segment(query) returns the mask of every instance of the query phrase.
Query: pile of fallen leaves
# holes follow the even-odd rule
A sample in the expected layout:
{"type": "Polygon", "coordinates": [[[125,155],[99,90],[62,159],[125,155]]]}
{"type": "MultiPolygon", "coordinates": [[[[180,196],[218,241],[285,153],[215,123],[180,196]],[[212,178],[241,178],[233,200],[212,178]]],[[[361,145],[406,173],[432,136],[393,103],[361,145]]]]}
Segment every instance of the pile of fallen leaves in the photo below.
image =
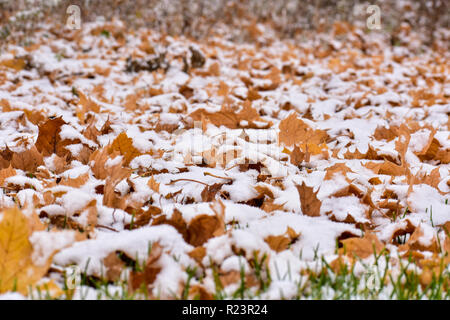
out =
{"type": "MultiPolygon", "coordinates": [[[[421,270],[421,285],[426,286],[449,263],[450,239],[450,138],[450,107],[449,54],[435,49],[416,55],[406,46],[391,46],[375,33],[367,34],[346,23],[337,23],[333,32],[301,43],[277,40],[266,25],[251,25],[256,41],[251,44],[233,44],[219,35],[204,42],[170,37],[144,29],[132,32],[119,23],[87,24],[79,31],[42,29],[29,47],[11,46],[0,58],[0,293],[16,291],[26,295],[45,287],[56,297],[64,295],[65,268],[76,265],[92,279],[102,279],[112,284],[125,278],[131,293],[141,288],[151,297],[170,298],[174,296],[211,298],[219,288],[232,293],[238,288],[244,271],[245,285],[266,298],[292,297],[300,275],[319,254],[338,270],[341,264],[355,265],[385,251],[394,257],[389,268],[395,269],[401,259],[412,258],[421,270]]],[[[406,28],[403,33],[413,41],[416,36],[406,28]]]]}

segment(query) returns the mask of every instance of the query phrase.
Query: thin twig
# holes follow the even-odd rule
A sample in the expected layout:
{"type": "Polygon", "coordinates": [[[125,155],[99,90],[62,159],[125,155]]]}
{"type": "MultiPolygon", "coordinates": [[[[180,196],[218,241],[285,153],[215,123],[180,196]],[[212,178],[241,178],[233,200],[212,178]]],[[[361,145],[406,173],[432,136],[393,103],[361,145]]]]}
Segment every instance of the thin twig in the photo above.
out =
{"type": "Polygon", "coordinates": [[[221,179],[229,180],[233,180],[233,178],[229,177],[224,177],[218,176],[208,172],[204,172],[204,174],[203,172],[204,176],[210,176],[221,179]]]}
{"type": "Polygon", "coordinates": [[[205,186],[209,186],[208,184],[203,182],[192,179],[182,178],[179,179],[171,180],[169,184],[170,185],[176,182],[182,181],[186,181],[199,183],[205,185],[205,186]]]}
{"type": "Polygon", "coordinates": [[[119,232],[118,230],[114,229],[114,228],[99,224],[96,224],[96,227],[101,228],[107,229],[111,231],[118,232],[119,232]]]}

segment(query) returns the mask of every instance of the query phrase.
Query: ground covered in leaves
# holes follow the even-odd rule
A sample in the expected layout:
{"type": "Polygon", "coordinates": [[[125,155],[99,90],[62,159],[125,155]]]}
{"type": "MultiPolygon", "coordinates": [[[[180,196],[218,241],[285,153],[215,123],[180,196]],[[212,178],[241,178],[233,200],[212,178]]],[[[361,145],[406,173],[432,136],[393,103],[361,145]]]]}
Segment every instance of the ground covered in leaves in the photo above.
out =
{"type": "Polygon", "coordinates": [[[450,108],[449,53],[439,47],[424,50],[414,47],[417,36],[404,26],[396,44],[386,43],[382,35],[337,22],[332,32],[300,42],[278,40],[273,32],[263,25],[249,25],[247,31],[254,41],[243,45],[226,41],[226,32],[202,41],[170,37],[147,30],[131,31],[117,22],[108,24],[86,24],[78,31],[50,28],[37,32],[34,41],[25,46],[10,45],[0,56],[0,291],[4,298],[202,298],[390,298],[447,298],[450,243],[450,165],[450,108]]]}

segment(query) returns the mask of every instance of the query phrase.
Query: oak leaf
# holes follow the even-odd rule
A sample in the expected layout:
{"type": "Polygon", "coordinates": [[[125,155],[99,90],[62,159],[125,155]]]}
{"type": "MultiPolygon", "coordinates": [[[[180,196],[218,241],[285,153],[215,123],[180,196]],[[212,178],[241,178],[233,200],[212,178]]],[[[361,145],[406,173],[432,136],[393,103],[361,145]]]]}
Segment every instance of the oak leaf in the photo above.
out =
{"type": "Polygon", "coordinates": [[[296,166],[299,166],[304,162],[308,163],[310,160],[310,154],[308,149],[308,145],[306,145],[306,151],[304,152],[302,152],[300,148],[296,145],[295,145],[290,155],[290,163],[296,166]]]}
{"type": "Polygon", "coordinates": [[[159,260],[163,253],[163,249],[161,245],[157,242],[152,244],[150,252],[144,267],[144,271],[131,271],[129,278],[129,282],[130,290],[133,292],[141,288],[148,290],[155,280],[157,276],[161,270],[161,266],[159,264],[159,260]]]}
{"type": "Polygon", "coordinates": [[[407,242],[403,245],[399,247],[399,251],[405,251],[403,250],[414,251],[412,250],[419,251],[429,251],[437,253],[439,252],[439,246],[436,237],[433,237],[432,241],[421,241],[421,239],[424,235],[424,233],[423,229],[419,226],[414,231],[411,235],[407,242]]]}
{"type": "Polygon", "coordinates": [[[267,237],[264,240],[269,246],[273,251],[280,252],[286,250],[289,246],[291,242],[291,239],[283,235],[281,235],[275,236],[271,235],[267,237]]]}
{"type": "Polygon", "coordinates": [[[11,164],[14,168],[24,170],[22,171],[34,173],[37,169],[38,166],[44,165],[43,157],[41,153],[40,154],[35,145],[33,147],[22,152],[18,153],[14,153],[11,160],[11,164]]]}
{"type": "Polygon", "coordinates": [[[239,127],[239,120],[236,114],[232,109],[228,108],[223,108],[217,112],[209,112],[203,109],[199,109],[193,112],[189,116],[195,121],[203,121],[207,120],[219,128],[222,124],[223,125],[231,129],[235,129],[239,127]]]}
{"type": "Polygon", "coordinates": [[[3,187],[4,185],[5,180],[10,177],[16,175],[16,170],[10,166],[9,167],[4,169],[0,170],[0,187],[3,187]]]}
{"type": "Polygon", "coordinates": [[[276,236],[272,235],[268,236],[264,240],[269,246],[273,251],[279,252],[283,251],[289,248],[289,246],[291,243],[299,238],[300,234],[298,233],[290,227],[288,226],[286,230],[285,234],[276,236]]]}
{"type": "Polygon", "coordinates": [[[152,190],[157,193],[159,193],[160,183],[157,183],[152,175],[151,177],[148,181],[147,184],[151,190],[152,190]]]}
{"type": "Polygon", "coordinates": [[[79,97],[79,106],[81,106],[82,107],[77,109],[77,116],[82,123],[85,119],[85,114],[90,111],[97,113],[101,112],[100,111],[100,107],[98,104],[88,97],[81,91],[77,91],[77,93],[79,97]]]}
{"type": "Polygon", "coordinates": [[[182,235],[184,240],[189,243],[189,237],[187,225],[183,218],[182,214],[178,209],[174,209],[174,210],[170,219],[169,219],[164,215],[161,216],[156,218],[152,221],[152,225],[156,225],[167,224],[172,226],[182,235]]]}
{"type": "Polygon", "coordinates": [[[201,246],[198,246],[188,253],[189,256],[194,259],[197,263],[201,264],[203,259],[206,255],[206,248],[201,246]]]}
{"type": "Polygon", "coordinates": [[[219,192],[222,187],[225,184],[223,183],[216,183],[214,184],[205,186],[205,187],[201,193],[202,201],[205,202],[210,202],[214,200],[216,196],[217,192],[219,192]]]}
{"type": "Polygon", "coordinates": [[[313,216],[320,216],[321,201],[317,197],[318,191],[314,192],[312,187],[308,187],[303,181],[301,185],[296,185],[299,194],[301,205],[301,210],[304,215],[313,216]]]}
{"type": "Polygon", "coordinates": [[[103,264],[105,265],[106,269],[106,279],[113,282],[117,281],[120,277],[121,273],[125,266],[125,263],[117,256],[116,252],[110,252],[103,260],[103,264]]]}
{"type": "Polygon", "coordinates": [[[71,177],[61,179],[60,183],[58,184],[68,186],[75,188],[79,188],[85,184],[89,179],[89,173],[87,172],[83,174],[81,174],[75,178],[69,178],[71,177]]]}
{"type": "Polygon", "coordinates": [[[39,134],[35,145],[38,151],[44,156],[49,156],[52,154],[56,154],[61,157],[63,157],[70,152],[64,147],[70,143],[66,140],[62,140],[59,134],[62,126],[67,123],[60,117],[58,118],[50,119],[46,121],[46,122],[39,126],[39,134]]]}
{"type": "Polygon", "coordinates": [[[219,217],[205,214],[200,214],[202,215],[198,215],[191,220],[188,226],[189,244],[195,246],[199,246],[204,244],[208,240],[214,236],[224,226],[221,222],[219,217]]]}
{"type": "Polygon", "coordinates": [[[324,176],[324,180],[332,180],[333,178],[336,174],[340,174],[345,177],[346,177],[347,172],[353,172],[350,168],[345,165],[345,163],[337,163],[332,166],[327,168],[325,178],[324,176]]]}
{"type": "Polygon", "coordinates": [[[384,245],[379,241],[376,235],[370,232],[366,232],[363,238],[354,238],[356,237],[346,239],[341,241],[344,247],[340,249],[341,252],[345,251],[349,256],[356,256],[363,259],[368,257],[375,253],[378,254],[384,249],[384,245]]]}
{"type": "Polygon", "coordinates": [[[261,209],[268,213],[278,210],[283,210],[284,206],[284,204],[275,204],[273,200],[271,199],[265,199],[262,206],[261,205],[261,209]]]}
{"type": "Polygon", "coordinates": [[[131,162],[130,161],[141,154],[133,145],[133,139],[129,138],[125,132],[121,132],[115,139],[109,147],[109,152],[111,153],[115,151],[117,151],[124,157],[125,163],[123,164],[127,165],[131,162]]]}
{"type": "MultiPolygon", "coordinates": [[[[292,146],[296,144],[305,146],[308,145],[312,154],[317,154],[311,150],[314,145],[318,146],[325,143],[328,137],[328,135],[325,131],[321,130],[315,130],[309,126],[303,121],[297,118],[296,113],[292,112],[289,116],[280,122],[279,127],[280,131],[279,136],[279,142],[287,146],[292,146]]],[[[326,146],[322,146],[321,148],[326,146]]]]}

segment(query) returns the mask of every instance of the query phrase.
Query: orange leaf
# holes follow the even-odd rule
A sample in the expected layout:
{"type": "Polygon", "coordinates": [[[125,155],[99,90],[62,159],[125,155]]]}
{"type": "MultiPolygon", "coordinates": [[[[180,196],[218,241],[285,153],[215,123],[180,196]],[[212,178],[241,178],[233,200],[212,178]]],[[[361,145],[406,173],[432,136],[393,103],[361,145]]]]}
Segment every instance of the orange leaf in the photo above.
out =
{"type": "Polygon", "coordinates": [[[325,178],[324,176],[324,180],[332,180],[333,178],[336,174],[340,174],[345,177],[347,172],[353,172],[352,170],[343,163],[337,163],[332,166],[327,168],[325,178]]]}
{"type": "Polygon", "coordinates": [[[16,170],[9,166],[10,167],[0,170],[0,187],[3,187],[4,185],[5,180],[10,177],[16,175],[16,170]]]}
{"type": "Polygon", "coordinates": [[[304,122],[296,116],[295,112],[292,112],[288,117],[280,122],[279,129],[280,129],[279,138],[279,142],[287,146],[292,146],[296,144],[308,144],[308,146],[315,145],[319,145],[323,143],[327,140],[328,136],[326,132],[322,130],[315,130],[310,127],[304,122]]]}
{"type": "Polygon", "coordinates": [[[133,159],[141,154],[133,145],[133,140],[127,136],[126,132],[121,132],[115,139],[112,143],[109,148],[109,153],[111,153],[115,151],[117,151],[123,156],[125,161],[125,165],[128,165],[132,159],[133,159]]]}
{"type": "Polygon", "coordinates": [[[4,66],[8,68],[13,69],[16,71],[20,71],[24,69],[26,65],[26,63],[24,59],[20,58],[13,58],[15,59],[4,60],[0,62],[0,65],[4,66]]]}
{"type": "Polygon", "coordinates": [[[160,183],[157,183],[152,175],[151,177],[148,181],[147,186],[148,184],[149,188],[158,193],[159,193],[160,183]]]}
{"type": "Polygon", "coordinates": [[[291,242],[291,239],[283,235],[275,236],[271,235],[267,237],[264,240],[269,246],[273,251],[280,252],[286,250],[291,242]]]}

